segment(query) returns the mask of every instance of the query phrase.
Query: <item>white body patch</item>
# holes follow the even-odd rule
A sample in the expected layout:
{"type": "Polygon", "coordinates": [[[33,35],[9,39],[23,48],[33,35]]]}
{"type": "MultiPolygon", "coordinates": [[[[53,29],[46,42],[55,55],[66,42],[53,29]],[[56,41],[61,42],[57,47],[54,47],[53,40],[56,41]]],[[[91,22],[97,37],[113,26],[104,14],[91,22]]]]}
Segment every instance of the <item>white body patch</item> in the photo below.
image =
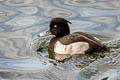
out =
{"type": "Polygon", "coordinates": [[[86,50],[90,49],[89,48],[89,44],[85,42],[76,42],[68,45],[64,45],[58,41],[57,41],[54,47],[54,52],[58,54],[72,54],[70,55],[77,54],[84,54],[86,50]]]}
{"type": "Polygon", "coordinates": [[[100,41],[101,40],[96,37],[94,37],[94,39],[100,42],[100,41]]]}

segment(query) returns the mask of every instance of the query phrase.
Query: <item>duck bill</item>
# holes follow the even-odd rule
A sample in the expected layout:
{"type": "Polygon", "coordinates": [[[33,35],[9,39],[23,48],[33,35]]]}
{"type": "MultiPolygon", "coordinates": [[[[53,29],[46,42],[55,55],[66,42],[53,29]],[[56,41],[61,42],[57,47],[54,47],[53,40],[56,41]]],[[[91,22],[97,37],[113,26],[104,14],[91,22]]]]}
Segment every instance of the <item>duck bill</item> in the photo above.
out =
{"type": "Polygon", "coordinates": [[[43,37],[47,36],[52,35],[50,31],[48,30],[49,31],[45,31],[39,34],[38,37],[43,37]]]}

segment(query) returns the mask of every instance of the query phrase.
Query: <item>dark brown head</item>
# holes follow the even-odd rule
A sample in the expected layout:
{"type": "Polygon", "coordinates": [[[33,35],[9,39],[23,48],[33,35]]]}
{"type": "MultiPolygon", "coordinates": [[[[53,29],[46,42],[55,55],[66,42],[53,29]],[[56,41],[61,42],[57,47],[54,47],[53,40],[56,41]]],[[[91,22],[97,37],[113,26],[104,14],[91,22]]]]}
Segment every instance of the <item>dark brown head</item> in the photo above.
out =
{"type": "Polygon", "coordinates": [[[49,28],[50,26],[50,32],[57,37],[60,37],[70,34],[70,31],[68,23],[72,24],[71,23],[71,22],[68,21],[63,18],[53,18],[50,23],[49,28]]]}

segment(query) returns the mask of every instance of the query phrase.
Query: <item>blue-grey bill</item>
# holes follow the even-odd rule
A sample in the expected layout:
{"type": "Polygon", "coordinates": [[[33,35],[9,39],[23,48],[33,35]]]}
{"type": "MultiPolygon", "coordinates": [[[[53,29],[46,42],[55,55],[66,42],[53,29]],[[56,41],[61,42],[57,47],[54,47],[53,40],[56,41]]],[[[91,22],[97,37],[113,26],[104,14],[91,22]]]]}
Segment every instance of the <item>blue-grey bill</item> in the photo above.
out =
{"type": "Polygon", "coordinates": [[[45,31],[43,32],[36,36],[40,37],[44,37],[47,36],[52,35],[50,31],[45,31]]]}

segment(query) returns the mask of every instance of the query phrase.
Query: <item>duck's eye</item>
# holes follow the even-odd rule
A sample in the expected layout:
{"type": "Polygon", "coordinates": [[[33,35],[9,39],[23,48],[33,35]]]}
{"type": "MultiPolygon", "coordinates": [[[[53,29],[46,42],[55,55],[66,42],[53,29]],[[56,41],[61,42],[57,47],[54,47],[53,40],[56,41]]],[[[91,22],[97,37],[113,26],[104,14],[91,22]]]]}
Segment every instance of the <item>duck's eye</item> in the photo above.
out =
{"type": "Polygon", "coordinates": [[[57,28],[57,25],[54,25],[54,28],[57,28]]]}

